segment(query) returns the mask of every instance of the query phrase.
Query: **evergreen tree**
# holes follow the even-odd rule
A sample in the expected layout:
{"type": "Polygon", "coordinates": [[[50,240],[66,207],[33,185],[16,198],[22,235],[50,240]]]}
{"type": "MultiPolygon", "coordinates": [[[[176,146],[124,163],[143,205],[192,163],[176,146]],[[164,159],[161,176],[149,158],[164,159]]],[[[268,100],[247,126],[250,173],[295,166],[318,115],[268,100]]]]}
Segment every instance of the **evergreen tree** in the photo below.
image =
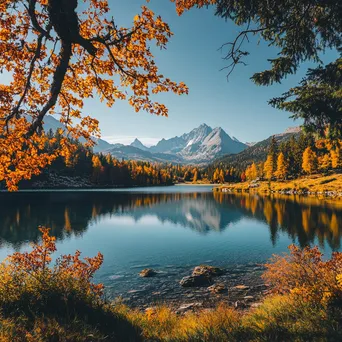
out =
{"type": "Polygon", "coordinates": [[[272,136],[268,152],[269,153],[267,154],[272,156],[273,164],[273,172],[275,171],[277,167],[277,163],[278,147],[277,141],[275,137],[276,136],[272,136]]]}

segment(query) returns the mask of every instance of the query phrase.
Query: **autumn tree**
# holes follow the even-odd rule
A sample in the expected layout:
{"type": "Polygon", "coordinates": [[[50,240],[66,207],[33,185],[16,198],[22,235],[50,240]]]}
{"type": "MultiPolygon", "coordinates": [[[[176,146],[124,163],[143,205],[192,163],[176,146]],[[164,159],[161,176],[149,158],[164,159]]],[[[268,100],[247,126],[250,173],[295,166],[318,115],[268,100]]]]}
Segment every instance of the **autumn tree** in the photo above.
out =
{"type": "Polygon", "coordinates": [[[273,159],[272,155],[268,155],[267,159],[264,165],[264,170],[265,178],[269,180],[271,180],[273,176],[273,159]]]}
{"type": "Polygon", "coordinates": [[[109,2],[105,0],[85,0],[81,7],[79,0],[1,0],[0,7],[0,73],[6,73],[11,81],[0,84],[0,180],[6,180],[8,189],[15,190],[20,179],[28,179],[37,174],[59,156],[67,155],[73,152],[73,146],[68,138],[78,139],[83,136],[89,146],[93,144],[92,136],[99,136],[98,121],[82,112],[84,100],[96,96],[110,107],[118,100],[126,100],[137,111],[144,110],[150,113],[167,116],[168,110],[164,105],[157,102],[150,95],[170,91],[180,95],[188,92],[184,83],[175,83],[160,73],[150,49],[153,43],[163,50],[172,34],[168,25],[145,6],[133,19],[131,28],[118,27],[110,12],[109,2]],[[48,153],[43,151],[44,145],[48,143],[47,135],[43,128],[44,119],[47,114],[56,115],[65,127],[65,131],[61,138],[60,145],[48,153]]]}
{"type": "Polygon", "coordinates": [[[219,178],[220,172],[218,168],[216,168],[213,174],[212,181],[215,183],[219,182],[219,178]]]}
{"type": "Polygon", "coordinates": [[[196,183],[198,179],[198,171],[196,167],[193,171],[193,183],[196,183]]]}
{"type": "Polygon", "coordinates": [[[323,155],[325,156],[321,157],[319,165],[319,169],[325,172],[331,167],[331,159],[329,154],[325,154],[323,155]]]}
{"type": "Polygon", "coordinates": [[[255,164],[256,163],[253,163],[245,170],[245,174],[248,180],[253,180],[257,178],[257,168],[255,164]]]}
{"type": "Polygon", "coordinates": [[[298,86],[291,89],[282,96],[273,99],[269,102],[274,107],[292,112],[292,118],[303,118],[305,128],[324,134],[329,127],[328,134],[332,137],[342,136],[342,94],[341,90],[342,82],[342,40],[341,36],[342,28],[342,2],[338,0],[323,1],[301,0],[274,1],[264,0],[171,0],[176,2],[179,13],[196,6],[216,5],[216,15],[232,22],[242,29],[233,40],[222,45],[222,50],[227,61],[226,69],[229,76],[237,65],[246,65],[245,57],[250,54],[245,45],[254,41],[263,40],[266,44],[279,50],[276,57],[270,58],[265,57],[271,66],[267,69],[256,73],[250,78],[258,85],[270,85],[281,82],[286,77],[297,72],[302,63],[309,62],[316,64],[316,68],[308,70],[307,74],[298,86]],[[338,59],[324,66],[319,55],[326,50],[334,50],[338,59]],[[257,36],[255,40],[250,38],[257,36]]]}
{"type": "Polygon", "coordinates": [[[316,170],[317,166],[317,157],[315,152],[309,147],[307,147],[304,152],[303,154],[303,158],[302,167],[303,171],[308,174],[311,174],[316,170]]]}
{"type": "Polygon", "coordinates": [[[223,184],[225,180],[224,173],[222,169],[221,169],[219,173],[219,183],[223,184]]]}
{"type": "Polygon", "coordinates": [[[99,183],[101,173],[102,169],[102,164],[98,156],[96,155],[95,154],[92,158],[93,174],[92,178],[93,182],[98,183],[99,183]]]}
{"type": "Polygon", "coordinates": [[[341,153],[339,148],[335,148],[337,149],[332,149],[330,152],[332,168],[336,169],[341,167],[342,165],[342,160],[341,153]]]}
{"type": "Polygon", "coordinates": [[[284,154],[281,152],[280,152],[277,159],[277,168],[274,174],[278,179],[285,179],[287,176],[288,172],[287,163],[285,159],[284,154]]]}

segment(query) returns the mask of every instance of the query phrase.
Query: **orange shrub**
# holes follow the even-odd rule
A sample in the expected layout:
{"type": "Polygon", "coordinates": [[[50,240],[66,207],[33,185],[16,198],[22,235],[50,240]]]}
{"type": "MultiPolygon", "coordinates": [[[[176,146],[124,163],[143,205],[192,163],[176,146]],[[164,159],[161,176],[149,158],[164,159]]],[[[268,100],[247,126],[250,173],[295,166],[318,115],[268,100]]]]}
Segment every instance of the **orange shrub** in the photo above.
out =
{"type": "Polygon", "coordinates": [[[90,305],[100,302],[103,291],[103,285],[91,283],[94,274],[99,268],[103,261],[103,256],[99,253],[93,258],[80,259],[81,252],[77,251],[74,255],[62,255],[56,262],[54,266],[51,266],[52,259],[51,256],[56,250],[56,246],[55,237],[50,237],[48,228],[39,228],[42,233],[42,240],[41,244],[34,244],[31,252],[27,252],[21,253],[17,252],[10,256],[0,264],[0,304],[4,315],[22,310],[23,314],[36,309],[38,315],[47,310],[66,310],[70,303],[75,301],[80,302],[82,299],[90,305]],[[59,303],[58,308],[53,308],[47,305],[48,301],[51,305],[59,303]]]}
{"type": "Polygon", "coordinates": [[[322,304],[327,303],[330,298],[340,298],[342,294],[342,253],[338,252],[333,252],[330,260],[323,260],[323,254],[319,251],[318,247],[301,249],[294,245],[289,246],[290,254],[283,256],[274,256],[269,263],[265,265],[267,269],[263,276],[265,280],[273,285],[273,290],[278,293],[282,294],[287,293],[298,295],[307,300],[313,300],[322,304]]]}

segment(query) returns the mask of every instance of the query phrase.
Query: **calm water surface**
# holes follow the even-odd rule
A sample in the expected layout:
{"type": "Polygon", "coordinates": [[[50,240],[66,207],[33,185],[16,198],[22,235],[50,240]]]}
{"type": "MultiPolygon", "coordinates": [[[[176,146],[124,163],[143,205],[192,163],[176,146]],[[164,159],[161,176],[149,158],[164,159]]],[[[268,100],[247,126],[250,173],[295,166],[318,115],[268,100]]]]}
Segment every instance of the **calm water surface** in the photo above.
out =
{"type": "Polygon", "coordinates": [[[317,199],[308,199],[296,197],[259,197],[255,195],[232,195],[212,192],[212,186],[175,186],[156,188],[136,188],[132,190],[28,192],[12,193],[0,193],[0,256],[1,260],[14,251],[23,251],[29,249],[29,243],[39,241],[38,225],[44,225],[52,228],[52,234],[57,237],[58,254],[74,253],[77,248],[86,256],[94,256],[99,250],[104,256],[104,264],[97,274],[95,281],[103,282],[112,296],[125,296],[129,293],[141,291],[147,296],[156,290],[154,286],[149,287],[156,279],[141,279],[137,274],[142,268],[151,267],[161,271],[163,281],[155,284],[166,287],[168,282],[175,284],[196,265],[206,263],[233,269],[237,267],[265,262],[272,254],[286,252],[288,244],[295,243],[301,246],[318,244],[327,256],[334,250],[341,250],[342,214],[342,206],[322,202],[317,199]]]}

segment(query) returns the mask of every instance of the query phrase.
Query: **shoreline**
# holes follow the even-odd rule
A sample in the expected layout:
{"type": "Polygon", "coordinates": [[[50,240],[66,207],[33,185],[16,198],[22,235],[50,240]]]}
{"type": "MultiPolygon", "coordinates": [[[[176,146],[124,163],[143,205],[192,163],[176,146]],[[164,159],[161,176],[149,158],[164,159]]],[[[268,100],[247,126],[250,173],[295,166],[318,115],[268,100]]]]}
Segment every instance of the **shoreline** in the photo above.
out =
{"type": "Polygon", "coordinates": [[[293,180],[281,181],[255,181],[236,183],[224,184],[213,189],[214,192],[227,193],[246,193],[262,195],[262,196],[275,194],[289,196],[293,196],[314,197],[319,198],[334,199],[338,200],[342,199],[342,174],[335,174],[327,176],[312,176],[293,180]]]}
{"type": "Polygon", "coordinates": [[[115,302],[120,302],[130,308],[142,311],[154,307],[165,305],[173,311],[177,313],[207,309],[213,309],[221,303],[225,303],[228,306],[240,310],[245,310],[249,308],[258,306],[269,292],[269,286],[265,284],[261,276],[266,268],[263,265],[252,263],[244,265],[239,265],[224,269],[224,273],[218,276],[213,277],[211,284],[203,286],[189,287],[182,287],[179,282],[185,274],[180,274],[174,275],[172,271],[158,271],[154,277],[141,278],[141,284],[118,296],[113,294],[112,299],[115,302]],[[224,286],[222,291],[214,292],[209,289],[212,286],[224,286]]]}

